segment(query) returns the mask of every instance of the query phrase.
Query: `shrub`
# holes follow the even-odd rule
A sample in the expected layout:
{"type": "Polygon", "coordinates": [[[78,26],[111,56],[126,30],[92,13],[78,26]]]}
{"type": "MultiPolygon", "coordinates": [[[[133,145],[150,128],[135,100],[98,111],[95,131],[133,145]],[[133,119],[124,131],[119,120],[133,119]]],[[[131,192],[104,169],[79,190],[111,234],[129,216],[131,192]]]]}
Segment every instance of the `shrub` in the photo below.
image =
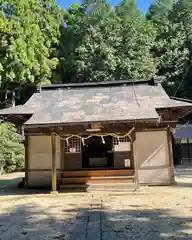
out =
{"type": "Polygon", "coordinates": [[[16,128],[12,124],[6,123],[4,123],[0,125],[0,173],[8,173],[16,171],[16,170],[24,168],[24,152],[23,137],[18,133],[16,128]]]}

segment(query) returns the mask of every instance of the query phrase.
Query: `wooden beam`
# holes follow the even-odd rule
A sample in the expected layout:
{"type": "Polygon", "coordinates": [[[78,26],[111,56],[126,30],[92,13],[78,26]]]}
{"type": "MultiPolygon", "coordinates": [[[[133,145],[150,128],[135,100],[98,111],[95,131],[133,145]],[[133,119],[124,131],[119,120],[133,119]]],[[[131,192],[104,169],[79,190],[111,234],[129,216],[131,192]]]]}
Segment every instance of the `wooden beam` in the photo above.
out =
{"type": "Polygon", "coordinates": [[[57,177],[56,162],[56,135],[57,134],[53,133],[51,135],[51,139],[52,155],[52,189],[51,193],[53,194],[58,193],[57,190],[57,177]]]}
{"type": "Polygon", "coordinates": [[[169,159],[168,166],[169,164],[168,170],[169,174],[169,178],[171,182],[174,182],[174,178],[173,165],[173,157],[172,142],[171,132],[171,128],[169,125],[167,128],[167,134],[168,150],[168,154],[169,158],[168,161],[169,159]]]}
{"type": "MultiPolygon", "coordinates": [[[[43,128],[37,128],[37,127],[25,129],[25,134],[33,136],[34,135],[51,135],[51,132],[56,132],[57,129],[58,134],[62,136],[67,134],[70,135],[70,134],[83,135],[83,134],[88,135],[88,132],[84,131],[84,127],[79,125],[76,126],[71,127],[73,128],[67,127],[63,129],[65,130],[59,130],[59,126],[53,130],[52,129],[47,127],[43,128]]],[[[105,125],[104,126],[104,130],[98,133],[104,134],[113,132],[114,133],[120,133],[124,134],[128,132],[128,129],[133,129],[133,126],[127,124],[127,128],[125,124],[117,124],[114,126],[107,124],[105,125]]],[[[136,125],[135,127],[137,131],[152,131],[154,130],[161,131],[162,126],[166,130],[169,123],[166,123],[162,124],[158,125],[160,126],[155,125],[141,124],[136,125]]]]}
{"type": "Polygon", "coordinates": [[[168,129],[164,127],[159,127],[161,128],[147,128],[141,129],[137,129],[137,132],[145,132],[158,131],[165,131],[168,129]]]}
{"type": "MultiPolygon", "coordinates": [[[[39,132],[52,134],[51,133],[51,130],[55,132],[66,134],[77,133],[88,133],[85,131],[85,127],[86,123],[85,124],[81,123],[77,123],[77,124],[70,125],[60,124],[55,124],[55,126],[47,125],[34,125],[29,127],[25,126],[25,131],[29,133],[33,133],[37,131],[39,132]]],[[[111,124],[110,122],[100,123],[102,124],[104,128],[102,132],[111,132],[112,128],[113,130],[113,132],[126,132],[129,127],[130,129],[134,127],[146,128],[146,127],[150,128],[151,127],[155,128],[156,126],[156,122],[137,122],[137,121],[133,123],[128,123],[122,122],[111,124]]]]}

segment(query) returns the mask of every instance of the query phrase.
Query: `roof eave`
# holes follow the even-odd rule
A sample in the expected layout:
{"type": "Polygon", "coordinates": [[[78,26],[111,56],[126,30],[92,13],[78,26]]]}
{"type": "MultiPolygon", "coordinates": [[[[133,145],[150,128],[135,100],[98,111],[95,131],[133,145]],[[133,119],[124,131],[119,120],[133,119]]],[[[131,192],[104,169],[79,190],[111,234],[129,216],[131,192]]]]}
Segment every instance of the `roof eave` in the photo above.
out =
{"type": "Polygon", "coordinates": [[[32,115],[23,115],[17,114],[15,115],[16,114],[12,115],[0,116],[0,118],[2,121],[3,122],[9,122],[16,125],[22,125],[27,121],[29,120],[32,115]]]}
{"type": "Polygon", "coordinates": [[[170,99],[177,100],[183,102],[191,103],[192,105],[192,100],[190,99],[180,98],[172,96],[171,95],[170,99]]]}
{"type": "Polygon", "coordinates": [[[65,123],[67,122],[61,123],[42,123],[40,124],[36,123],[32,124],[24,123],[24,127],[26,128],[41,127],[52,127],[63,126],[82,125],[98,123],[103,124],[108,124],[113,123],[111,124],[120,123],[127,123],[131,124],[140,123],[157,123],[158,119],[159,118],[152,118],[150,119],[144,119],[126,120],[111,120],[95,121],[87,122],[89,121],[77,122],[71,122],[65,123]]]}

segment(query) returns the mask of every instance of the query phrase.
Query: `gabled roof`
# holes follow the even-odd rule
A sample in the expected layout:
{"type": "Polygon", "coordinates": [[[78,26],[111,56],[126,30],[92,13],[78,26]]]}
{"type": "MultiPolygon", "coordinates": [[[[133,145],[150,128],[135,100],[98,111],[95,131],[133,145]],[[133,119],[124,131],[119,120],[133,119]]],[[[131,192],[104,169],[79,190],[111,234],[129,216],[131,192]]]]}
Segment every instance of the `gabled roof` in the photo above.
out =
{"type": "Polygon", "coordinates": [[[177,127],[173,132],[174,139],[175,138],[188,139],[192,139],[192,124],[184,124],[182,125],[177,125],[177,127]]]}
{"type": "Polygon", "coordinates": [[[118,82],[97,84],[95,83],[87,84],[89,83],[75,85],[75,84],[45,86],[39,93],[35,93],[28,101],[25,105],[13,108],[5,109],[0,111],[0,116],[12,114],[14,115],[31,114],[31,118],[25,122],[25,126],[51,124],[49,125],[60,124],[71,124],[97,122],[107,122],[136,121],[134,120],[143,121],[157,121],[159,117],[155,109],[166,108],[187,107],[192,107],[192,104],[172,99],[169,98],[160,84],[151,84],[151,82],[134,82],[120,81],[118,82]]]}
{"type": "Polygon", "coordinates": [[[35,113],[26,123],[26,125],[40,124],[58,123],[56,124],[67,123],[77,123],[82,122],[86,123],[93,122],[111,122],[135,120],[154,119],[158,119],[159,116],[153,107],[149,105],[149,101],[145,102],[140,101],[141,99],[136,98],[133,91],[131,91],[130,87],[106,87],[100,88],[92,87],[94,88],[80,89],[72,89],[70,90],[64,89],[49,91],[45,91],[50,94],[50,99],[53,99],[43,107],[40,112],[35,113]]]}

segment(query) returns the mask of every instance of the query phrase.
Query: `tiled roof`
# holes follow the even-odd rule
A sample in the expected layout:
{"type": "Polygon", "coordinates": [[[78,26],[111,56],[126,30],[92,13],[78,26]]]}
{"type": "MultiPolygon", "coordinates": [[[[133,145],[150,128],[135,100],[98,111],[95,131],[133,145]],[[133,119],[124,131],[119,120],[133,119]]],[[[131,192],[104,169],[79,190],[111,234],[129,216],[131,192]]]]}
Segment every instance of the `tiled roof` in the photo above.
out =
{"type": "Polygon", "coordinates": [[[176,129],[173,131],[173,135],[175,138],[188,139],[186,138],[191,139],[192,139],[192,124],[184,124],[182,125],[178,125],[176,129]]]}
{"type": "Polygon", "coordinates": [[[192,104],[171,99],[169,97],[165,92],[161,85],[150,85],[142,83],[141,84],[122,86],[102,86],[98,87],[95,85],[88,87],[70,88],[72,89],[65,88],[50,90],[44,90],[33,95],[25,105],[13,108],[5,109],[0,111],[0,115],[13,114],[26,114],[33,113],[32,117],[24,125],[32,125],[69,123],[102,122],[130,121],[139,120],[157,120],[159,117],[156,111],[159,108],[166,108],[192,106],[192,104]]]}

